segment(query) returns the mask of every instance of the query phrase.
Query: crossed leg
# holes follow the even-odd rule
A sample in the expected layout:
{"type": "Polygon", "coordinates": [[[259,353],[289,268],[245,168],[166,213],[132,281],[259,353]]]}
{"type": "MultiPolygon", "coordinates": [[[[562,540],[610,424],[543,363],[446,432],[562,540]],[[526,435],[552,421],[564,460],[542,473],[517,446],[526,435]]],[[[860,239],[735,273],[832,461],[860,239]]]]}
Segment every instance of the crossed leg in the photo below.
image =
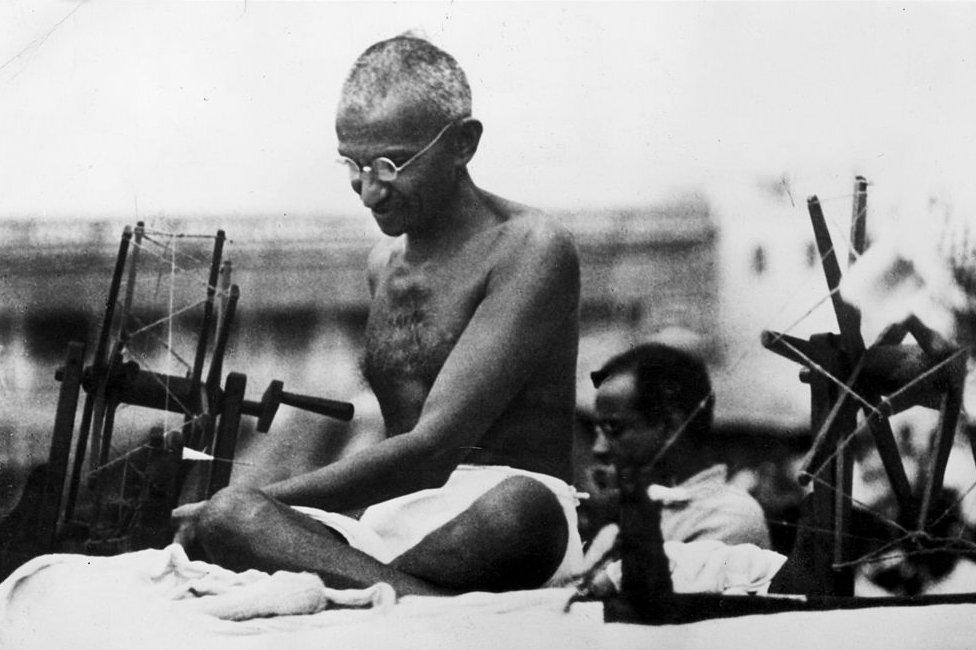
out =
{"type": "Polygon", "coordinates": [[[559,565],[566,550],[569,526],[556,496],[540,482],[528,477],[509,477],[475,500],[470,507],[423,538],[418,544],[387,564],[351,547],[333,530],[254,489],[230,487],[216,494],[201,513],[197,529],[203,547],[212,561],[234,570],[253,568],[271,572],[276,570],[309,571],[319,574],[328,586],[338,588],[364,587],[382,581],[391,584],[398,595],[416,594],[441,595],[475,590],[494,591],[535,588],[542,585],[559,565]]]}

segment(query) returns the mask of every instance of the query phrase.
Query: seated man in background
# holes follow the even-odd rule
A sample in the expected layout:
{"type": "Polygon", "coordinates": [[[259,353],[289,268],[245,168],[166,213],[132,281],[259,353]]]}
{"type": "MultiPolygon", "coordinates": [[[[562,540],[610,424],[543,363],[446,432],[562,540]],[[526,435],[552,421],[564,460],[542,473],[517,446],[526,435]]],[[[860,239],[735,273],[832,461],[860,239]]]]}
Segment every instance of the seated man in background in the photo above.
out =
{"type": "Polygon", "coordinates": [[[604,465],[594,470],[598,478],[613,494],[616,470],[624,466],[635,467],[641,485],[659,485],[674,489],[665,493],[661,515],[662,539],[673,541],[717,540],[731,545],[750,543],[762,548],[770,548],[770,539],[762,508],[748,493],[728,483],[726,466],[715,461],[715,442],[711,437],[714,399],[707,370],[702,361],[690,353],[659,343],[648,343],[634,348],[611,359],[591,376],[596,387],[593,457],[604,465]]]}
{"type": "Polygon", "coordinates": [[[600,488],[594,500],[603,500],[593,510],[605,510],[607,503],[614,503],[614,512],[592,540],[583,563],[586,575],[579,592],[599,597],[623,589],[623,546],[618,521],[623,514],[620,498],[626,481],[659,505],[661,549],[649,534],[639,552],[649,554],[664,553],[671,579],[654,589],[677,592],[745,593],[765,590],[786,558],[770,550],[770,539],[762,508],[748,493],[728,483],[726,466],[716,462],[711,431],[713,395],[705,366],[695,355],[661,343],[647,343],[615,357],[591,375],[596,388],[593,457],[605,465],[595,467],[592,484],[600,488]]]}

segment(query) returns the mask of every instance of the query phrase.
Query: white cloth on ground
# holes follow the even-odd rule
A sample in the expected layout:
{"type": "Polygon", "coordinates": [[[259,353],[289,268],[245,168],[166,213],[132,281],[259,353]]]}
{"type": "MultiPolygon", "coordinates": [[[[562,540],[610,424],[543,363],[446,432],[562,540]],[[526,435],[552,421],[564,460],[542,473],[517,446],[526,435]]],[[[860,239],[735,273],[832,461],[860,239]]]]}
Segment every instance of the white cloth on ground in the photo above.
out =
{"type": "Polygon", "coordinates": [[[455,597],[405,597],[394,606],[363,609],[328,609],[312,615],[282,616],[238,622],[222,620],[179,607],[179,601],[165,600],[166,588],[147,579],[172,559],[172,547],[105,558],[93,558],[77,555],[45,556],[29,563],[0,586],[0,648],[39,650],[70,647],[74,650],[174,650],[333,648],[463,649],[534,648],[639,650],[661,647],[779,650],[786,638],[796,648],[829,650],[856,644],[859,650],[932,647],[934,638],[941,649],[970,649],[976,630],[971,604],[876,608],[822,612],[797,612],[710,620],[684,625],[634,625],[602,622],[601,602],[577,602],[566,615],[562,608],[574,592],[572,588],[524,591],[495,594],[476,593],[455,597]]]}
{"type": "Polygon", "coordinates": [[[567,549],[559,566],[543,587],[554,587],[566,584],[581,572],[583,553],[576,512],[579,501],[576,490],[565,482],[552,476],[504,466],[459,465],[442,487],[418,491],[380,503],[366,509],[358,520],[341,514],[300,506],[292,506],[297,510],[330,527],[343,536],[350,545],[384,563],[388,563],[417,544],[430,533],[451,520],[471,506],[474,501],[508,478],[518,476],[533,478],[547,487],[557,498],[562,508],[568,527],[567,549]]]}
{"type": "MultiPolygon", "coordinates": [[[[767,593],[772,579],[786,561],[786,556],[750,543],[729,545],[717,540],[700,540],[689,542],[665,541],[663,545],[664,552],[668,559],[673,591],[677,593],[721,593],[726,594],[767,593]]],[[[618,559],[606,560],[614,557],[614,549],[620,530],[618,524],[609,524],[600,530],[588,547],[584,560],[584,570],[589,571],[602,563],[606,563],[592,578],[593,585],[611,585],[616,591],[620,591],[622,578],[622,562],[618,559]]]]}
{"type": "Polygon", "coordinates": [[[47,554],[25,563],[0,584],[0,648],[32,647],[31,639],[44,638],[55,644],[50,630],[43,630],[45,620],[64,627],[63,643],[44,647],[92,647],[74,643],[71,629],[88,625],[84,613],[97,606],[110,615],[104,632],[102,647],[114,647],[126,638],[142,636],[181,640],[205,633],[240,635],[264,633],[268,628],[266,621],[283,621],[341,606],[383,610],[393,606],[397,598],[391,586],[382,582],[365,589],[336,590],[326,587],[317,575],[309,573],[279,572],[270,575],[253,569],[239,574],[206,562],[189,560],[181,546],[173,544],[163,549],[151,549],[108,557],[95,557],[73,554],[47,554]],[[180,621],[180,629],[169,629],[175,619],[180,621]]]}

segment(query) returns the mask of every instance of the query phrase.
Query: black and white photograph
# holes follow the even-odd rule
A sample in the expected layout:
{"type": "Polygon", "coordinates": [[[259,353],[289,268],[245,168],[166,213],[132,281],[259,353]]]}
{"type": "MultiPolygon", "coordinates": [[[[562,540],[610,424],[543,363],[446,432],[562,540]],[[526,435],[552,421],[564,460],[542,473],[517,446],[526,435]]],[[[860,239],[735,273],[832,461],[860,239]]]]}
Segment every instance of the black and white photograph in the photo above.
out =
{"type": "Polygon", "coordinates": [[[970,648],[976,645],[976,88],[976,2],[649,2],[6,0],[0,9],[0,648],[543,648],[847,648],[970,648]]]}

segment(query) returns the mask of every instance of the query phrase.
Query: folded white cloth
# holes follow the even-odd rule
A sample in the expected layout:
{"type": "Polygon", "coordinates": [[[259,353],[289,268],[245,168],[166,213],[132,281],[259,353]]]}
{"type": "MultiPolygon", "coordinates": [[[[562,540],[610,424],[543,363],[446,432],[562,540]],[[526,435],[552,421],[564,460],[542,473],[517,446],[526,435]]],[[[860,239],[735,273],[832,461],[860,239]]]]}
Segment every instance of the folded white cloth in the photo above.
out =
{"type": "Polygon", "coordinates": [[[381,582],[364,589],[335,590],[326,587],[316,574],[279,571],[269,575],[254,570],[239,574],[219,572],[211,572],[182,586],[178,607],[226,620],[239,621],[273,616],[313,614],[331,607],[389,607],[395,602],[396,596],[391,586],[381,582]]]}
{"type": "Polygon", "coordinates": [[[277,572],[271,575],[255,570],[238,573],[205,562],[189,560],[181,546],[173,544],[162,550],[153,549],[109,557],[94,557],[72,554],[54,554],[38,557],[21,566],[0,585],[0,647],[55,647],[64,644],[80,647],[125,647],[128,639],[144,637],[176,644],[207,634],[249,635],[266,631],[268,617],[292,618],[338,607],[354,607],[386,611],[394,605],[396,598],[391,586],[383,582],[361,590],[328,589],[317,575],[309,573],[277,572]],[[81,643],[79,629],[90,634],[89,639],[98,639],[98,645],[81,643]],[[93,617],[92,607],[109,616],[103,618],[93,617]],[[43,637],[44,644],[31,643],[43,637]]]}
{"type": "MultiPolygon", "coordinates": [[[[664,551],[669,560],[672,584],[675,593],[721,593],[728,594],[767,593],[771,580],[786,561],[786,556],[751,544],[728,545],[716,540],[701,540],[689,542],[664,541],[664,551]]],[[[619,533],[619,526],[611,523],[599,532],[588,549],[583,563],[589,569],[594,567],[611,551],[619,533]]],[[[594,582],[598,584],[609,582],[617,591],[621,589],[622,565],[620,559],[606,563],[600,575],[595,576],[594,582]]]]}

